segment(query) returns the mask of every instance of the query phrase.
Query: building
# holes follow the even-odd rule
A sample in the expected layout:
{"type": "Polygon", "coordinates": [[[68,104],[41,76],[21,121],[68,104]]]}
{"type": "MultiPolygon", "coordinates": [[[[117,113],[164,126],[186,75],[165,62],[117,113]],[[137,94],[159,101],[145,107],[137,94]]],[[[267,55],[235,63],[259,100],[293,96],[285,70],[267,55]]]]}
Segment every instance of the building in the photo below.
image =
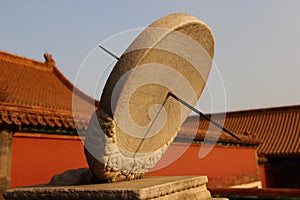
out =
{"type": "MultiPolygon", "coordinates": [[[[49,181],[53,175],[71,169],[87,166],[83,152],[82,142],[75,129],[75,122],[78,129],[85,130],[94,107],[95,100],[87,96],[74,87],[57,69],[51,55],[45,54],[45,63],[3,52],[0,52],[0,68],[1,72],[0,81],[0,122],[2,142],[1,167],[2,187],[15,187],[45,183],[49,181]],[[73,117],[72,110],[72,97],[79,103],[73,117]]],[[[240,143],[223,133],[209,155],[203,159],[198,159],[198,153],[201,142],[206,133],[201,131],[193,138],[191,129],[194,118],[190,118],[182,129],[175,141],[171,146],[164,158],[155,168],[158,169],[165,162],[171,159],[176,159],[172,164],[159,170],[153,170],[149,175],[164,174],[164,170],[180,175],[209,175],[212,185],[239,185],[246,182],[256,183],[260,181],[257,169],[256,152],[258,141],[248,136],[243,136],[244,144],[240,143]],[[240,160],[238,164],[230,160],[240,160]],[[181,163],[190,163],[187,167],[181,163]],[[176,155],[180,156],[178,160],[176,155]]]]}
{"type": "MultiPolygon", "coordinates": [[[[263,187],[272,188],[300,188],[300,175],[299,171],[300,161],[300,106],[287,106],[282,107],[248,110],[214,114],[213,118],[220,123],[223,122],[224,126],[232,132],[236,134],[240,137],[248,136],[248,138],[242,138],[242,143],[240,144],[236,143],[238,148],[240,148],[246,144],[249,144],[249,138],[253,138],[252,142],[259,142],[256,152],[257,152],[257,158],[258,170],[263,187]]],[[[203,133],[207,133],[209,126],[209,122],[194,116],[189,118],[182,128],[181,133],[176,137],[181,138],[188,137],[189,139],[187,128],[198,124],[198,131],[194,139],[196,141],[203,143],[203,133]]],[[[233,157],[232,162],[240,162],[244,159],[234,159],[233,157]]],[[[226,142],[221,136],[218,141],[219,143],[226,142]]],[[[239,150],[240,155],[243,150],[239,150]]],[[[235,141],[231,138],[231,142],[235,141]]],[[[221,150],[224,151],[225,147],[221,150]]],[[[225,157],[230,155],[226,154],[225,157]]],[[[218,148],[217,144],[215,147],[218,148]]]]}
{"type": "MultiPolygon", "coordinates": [[[[45,54],[45,63],[3,52],[0,52],[0,188],[34,185],[49,182],[52,176],[69,169],[87,167],[83,150],[82,138],[77,135],[76,129],[85,131],[92,113],[95,109],[95,100],[84,94],[65,78],[57,68],[54,61],[50,55],[45,54]],[[77,105],[74,109],[72,105],[74,99],[77,105]]],[[[213,127],[206,121],[195,116],[189,117],[183,125],[179,133],[162,159],[148,175],[208,175],[210,188],[230,187],[282,187],[299,188],[299,175],[298,170],[300,154],[300,106],[289,106],[284,107],[259,109],[208,115],[241,138],[242,142],[237,140],[213,127]],[[199,157],[200,150],[208,153],[199,157]]]]}
{"type": "Polygon", "coordinates": [[[88,124],[92,112],[95,108],[95,100],[86,95],[75,87],[72,83],[68,81],[58,69],[51,55],[44,53],[45,62],[41,62],[0,51],[0,188],[15,187],[48,182],[54,174],[60,173],[69,168],[86,167],[82,141],[76,132],[75,125],[78,129],[85,130],[88,124]],[[72,109],[72,99],[79,103],[72,109]]]}

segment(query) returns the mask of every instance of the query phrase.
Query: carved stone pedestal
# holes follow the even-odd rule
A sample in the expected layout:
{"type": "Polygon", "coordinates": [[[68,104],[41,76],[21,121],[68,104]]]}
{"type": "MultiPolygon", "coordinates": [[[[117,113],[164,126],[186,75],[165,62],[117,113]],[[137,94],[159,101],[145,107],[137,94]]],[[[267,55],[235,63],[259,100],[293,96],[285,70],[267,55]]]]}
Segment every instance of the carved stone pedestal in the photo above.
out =
{"type": "Polygon", "coordinates": [[[147,177],[137,180],[114,183],[106,184],[94,184],[75,186],[68,186],[60,187],[62,186],[52,187],[43,185],[34,187],[22,188],[9,189],[5,191],[4,196],[6,200],[24,199],[22,200],[31,199],[41,199],[45,200],[49,199],[72,199],[77,200],[88,199],[92,200],[97,199],[114,199],[118,200],[125,199],[150,199],[161,200],[190,199],[192,200],[211,199],[210,192],[206,189],[207,177],[205,176],[173,176],[171,177],[147,177]]]}

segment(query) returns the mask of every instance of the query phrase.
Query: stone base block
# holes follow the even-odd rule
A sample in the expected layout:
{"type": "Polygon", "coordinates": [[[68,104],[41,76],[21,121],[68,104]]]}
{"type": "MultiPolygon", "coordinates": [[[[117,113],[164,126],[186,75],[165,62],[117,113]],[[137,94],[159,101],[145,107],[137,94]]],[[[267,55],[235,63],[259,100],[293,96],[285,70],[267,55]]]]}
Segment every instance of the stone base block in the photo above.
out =
{"type": "Polygon", "coordinates": [[[210,192],[206,189],[207,177],[205,176],[172,176],[168,177],[165,176],[161,177],[145,177],[139,180],[128,181],[116,183],[104,184],[94,184],[74,186],[51,186],[43,185],[32,187],[8,189],[4,193],[5,200],[11,200],[20,199],[24,200],[31,199],[41,199],[45,200],[60,199],[72,199],[77,200],[88,199],[92,200],[97,199],[114,199],[118,200],[125,199],[138,199],[173,200],[177,199],[179,200],[188,199],[190,200],[211,199],[210,192]]]}

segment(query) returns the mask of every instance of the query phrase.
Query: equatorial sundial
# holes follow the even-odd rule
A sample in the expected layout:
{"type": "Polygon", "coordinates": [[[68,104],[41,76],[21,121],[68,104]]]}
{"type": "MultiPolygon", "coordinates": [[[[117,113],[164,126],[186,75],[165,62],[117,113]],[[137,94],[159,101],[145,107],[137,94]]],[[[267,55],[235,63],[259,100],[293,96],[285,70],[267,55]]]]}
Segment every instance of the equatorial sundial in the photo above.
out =
{"type": "MultiPolygon", "coordinates": [[[[212,32],[205,23],[193,16],[181,13],[177,13],[160,18],[145,29],[132,43],[120,58],[115,56],[105,48],[100,47],[118,60],[106,83],[100,100],[99,107],[93,115],[88,128],[85,143],[85,154],[90,168],[96,180],[100,182],[117,182],[127,180],[139,179],[157,163],[176,136],[181,126],[192,110],[208,120],[203,114],[194,108],[204,88],[211,69],[214,52],[214,40],[212,32]]],[[[216,123],[211,122],[234,137],[238,138],[234,135],[216,123]]]]}

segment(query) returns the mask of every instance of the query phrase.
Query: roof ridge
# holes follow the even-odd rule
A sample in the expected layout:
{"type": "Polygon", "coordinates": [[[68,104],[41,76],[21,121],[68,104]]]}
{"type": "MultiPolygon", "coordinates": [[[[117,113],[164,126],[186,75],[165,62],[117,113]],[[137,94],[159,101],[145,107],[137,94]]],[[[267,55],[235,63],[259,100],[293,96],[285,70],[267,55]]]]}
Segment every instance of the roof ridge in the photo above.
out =
{"type": "Polygon", "coordinates": [[[47,61],[44,62],[35,60],[34,59],[25,57],[26,56],[21,56],[14,54],[2,51],[1,49],[0,51],[0,60],[2,60],[13,63],[22,65],[23,66],[34,68],[36,69],[48,71],[52,71],[52,66],[47,63],[47,61]]]}
{"type": "Polygon", "coordinates": [[[75,94],[87,101],[96,105],[98,105],[98,101],[95,99],[91,97],[85,93],[77,87],[68,79],[64,75],[56,66],[53,66],[53,72],[58,79],[62,81],[67,88],[73,91],[73,95],[75,91],[75,94]]]}
{"type": "Polygon", "coordinates": [[[291,111],[300,110],[300,105],[285,105],[283,106],[278,106],[262,108],[247,109],[243,110],[233,111],[227,112],[226,115],[228,114],[243,113],[266,113],[282,111],[291,111]]]}
{"type": "Polygon", "coordinates": [[[23,66],[34,68],[40,70],[49,71],[53,73],[58,79],[62,81],[67,88],[73,91],[77,95],[84,100],[88,101],[88,102],[97,104],[98,102],[97,100],[93,98],[86,94],[74,85],[71,81],[67,79],[64,75],[57,67],[53,58],[51,54],[46,53],[44,54],[45,62],[38,61],[31,58],[29,58],[6,52],[0,50],[0,60],[3,60],[12,63],[19,64],[23,66]]]}
{"type": "Polygon", "coordinates": [[[51,54],[44,53],[45,62],[42,62],[8,53],[0,51],[0,71],[4,71],[0,75],[0,100],[0,125],[5,125],[21,126],[22,124],[36,126],[46,126],[63,128],[68,129],[70,128],[75,129],[75,122],[79,122],[79,129],[86,128],[91,115],[95,109],[95,104],[98,104],[98,101],[89,96],[74,85],[64,75],[57,67],[51,54]],[[75,110],[73,107],[73,101],[78,101],[75,110]]]}
{"type": "MultiPolygon", "coordinates": [[[[218,115],[225,116],[233,116],[242,114],[246,113],[250,114],[251,113],[260,113],[262,114],[271,113],[283,111],[283,110],[287,112],[296,111],[300,110],[300,105],[288,105],[286,106],[269,107],[263,108],[258,108],[241,110],[225,112],[208,113],[204,115],[211,117],[210,116],[218,117],[218,115]]],[[[197,115],[193,115],[189,116],[190,120],[192,118],[198,118],[199,120],[199,116],[197,115]]]]}

